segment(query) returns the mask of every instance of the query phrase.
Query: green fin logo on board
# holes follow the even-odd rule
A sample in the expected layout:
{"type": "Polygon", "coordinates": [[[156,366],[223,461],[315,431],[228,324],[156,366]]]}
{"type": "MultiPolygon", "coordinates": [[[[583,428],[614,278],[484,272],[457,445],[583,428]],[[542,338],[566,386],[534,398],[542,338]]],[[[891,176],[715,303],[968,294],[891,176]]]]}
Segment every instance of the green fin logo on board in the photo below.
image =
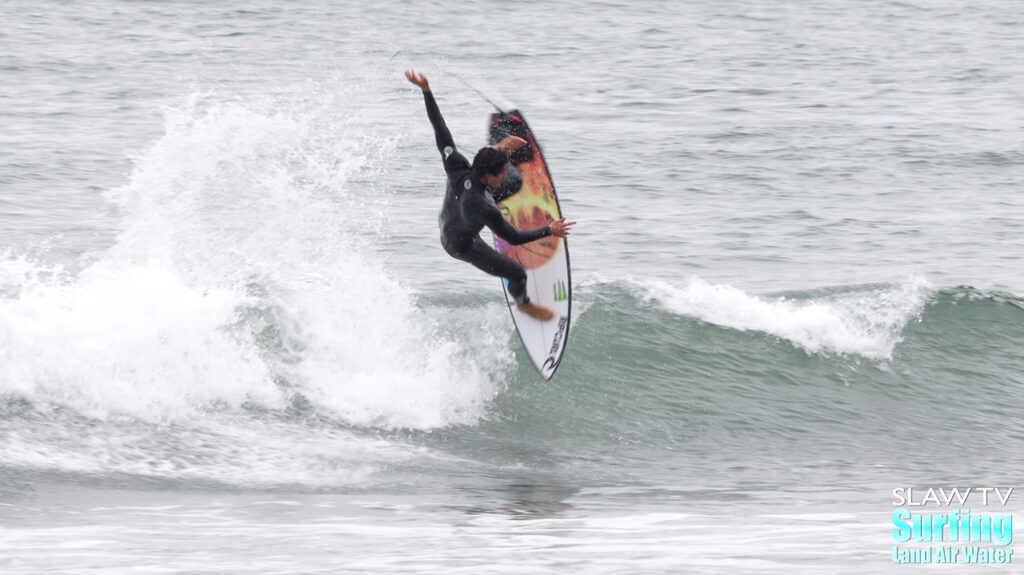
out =
{"type": "Polygon", "coordinates": [[[563,281],[559,280],[553,285],[554,297],[554,301],[563,301],[568,299],[568,291],[566,285],[563,281]]]}

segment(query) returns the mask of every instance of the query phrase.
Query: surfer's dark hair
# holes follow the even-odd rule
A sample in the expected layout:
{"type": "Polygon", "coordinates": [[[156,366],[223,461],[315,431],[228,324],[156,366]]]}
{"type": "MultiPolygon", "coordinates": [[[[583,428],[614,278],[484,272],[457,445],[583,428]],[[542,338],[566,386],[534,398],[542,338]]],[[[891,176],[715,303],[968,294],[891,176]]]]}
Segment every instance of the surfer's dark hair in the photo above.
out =
{"type": "Polygon", "coordinates": [[[491,147],[484,147],[479,150],[473,161],[472,168],[474,177],[478,180],[482,180],[485,175],[495,175],[500,174],[505,167],[508,161],[508,157],[504,151],[491,147]]]}

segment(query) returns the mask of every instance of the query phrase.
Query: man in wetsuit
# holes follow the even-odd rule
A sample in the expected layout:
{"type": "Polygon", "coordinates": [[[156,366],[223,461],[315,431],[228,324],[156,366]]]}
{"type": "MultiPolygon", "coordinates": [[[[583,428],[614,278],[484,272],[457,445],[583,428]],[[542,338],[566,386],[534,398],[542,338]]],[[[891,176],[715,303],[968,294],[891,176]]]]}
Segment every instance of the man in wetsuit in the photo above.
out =
{"type": "Polygon", "coordinates": [[[502,184],[507,175],[508,153],[526,144],[521,138],[509,136],[493,146],[480,149],[471,164],[456,148],[453,138],[444,121],[425,76],[409,69],[405,74],[407,79],[422,89],[429,119],[434,129],[436,143],[442,157],[447,177],[446,193],[439,218],[442,245],[447,253],[453,257],[471,264],[485,272],[508,279],[508,291],[516,301],[517,309],[540,321],[551,320],[555,314],[552,310],[530,301],[526,293],[527,275],[522,265],[490,247],[478,234],[486,225],[493,233],[515,246],[550,236],[565,238],[574,222],[566,222],[564,217],[542,228],[520,231],[505,220],[492,195],[502,184]]]}

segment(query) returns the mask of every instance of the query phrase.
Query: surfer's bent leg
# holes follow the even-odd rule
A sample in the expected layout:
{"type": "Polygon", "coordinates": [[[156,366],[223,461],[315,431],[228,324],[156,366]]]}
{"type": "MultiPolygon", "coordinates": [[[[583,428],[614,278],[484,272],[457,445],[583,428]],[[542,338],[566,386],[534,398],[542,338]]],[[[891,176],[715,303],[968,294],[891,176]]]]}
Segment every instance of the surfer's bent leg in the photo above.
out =
{"type": "Polygon", "coordinates": [[[457,258],[471,264],[475,267],[491,275],[502,277],[508,280],[508,289],[518,306],[529,304],[530,300],[526,293],[527,277],[525,269],[521,264],[498,252],[489,246],[478,236],[473,240],[469,249],[459,254],[450,254],[457,258]]]}

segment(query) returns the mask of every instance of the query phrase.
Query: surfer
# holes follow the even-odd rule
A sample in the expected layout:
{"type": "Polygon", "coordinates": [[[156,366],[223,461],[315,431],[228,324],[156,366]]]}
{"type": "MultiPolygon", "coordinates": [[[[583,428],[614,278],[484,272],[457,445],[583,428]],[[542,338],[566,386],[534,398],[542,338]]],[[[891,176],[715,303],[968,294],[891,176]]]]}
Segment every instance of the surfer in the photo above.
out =
{"type": "MultiPolygon", "coordinates": [[[[446,192],[439,218],[442,245],[447,253],[455,258],[468,263],[489,274],[505,278],[508,282],[508,290],[517,303],[517,309],[540,321],[548,321],[554,317],[553,310],[532,302],[526,293],[527,275],[524,266],[493,249],[478,235],[485,225],[496,235],[513,245],[519,245],[550,236],[566,238],[575,222],[566,222],[564,217],[554,221],[547,226],[521,232],[505,219],[496,204],[493,195],[500,190],[507,174],[508,154],[522,147],[527,141],[515,136],[508,136],[493,146],[480,148],[471,164],[457,149],[433,96],[427,79],[423,74],[410,70],[405,72],[406,79],[422,90],[429,119],[434,129],[437,147],[442,156],[447,178],[446,192]]],[[[503,196],[511,195],[507,190],[501,190],[503,196]]]]}

